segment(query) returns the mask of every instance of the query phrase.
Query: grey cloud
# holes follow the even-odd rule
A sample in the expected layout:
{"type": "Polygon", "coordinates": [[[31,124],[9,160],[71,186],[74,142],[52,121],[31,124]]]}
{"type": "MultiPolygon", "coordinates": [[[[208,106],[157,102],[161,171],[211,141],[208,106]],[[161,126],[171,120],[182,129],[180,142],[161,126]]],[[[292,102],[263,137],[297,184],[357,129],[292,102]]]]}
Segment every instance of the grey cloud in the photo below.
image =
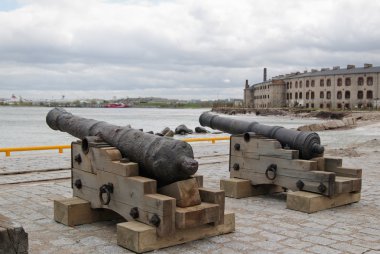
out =
{"type": "Polygon", "coordinates": [[[377,28],[380,21],[377,11],[380,5],[377,1],[335,1],[323,0],[303,1],[299,0],[285,1],[276,0],[254,1],[164,1],[100,1],[95,0],[77,1],[24,0],[22,8],[0,13],[0,92],[16,90],[40,91],[78,90],[118,91],[123,90],[147,96],[152,94],[164,96],[192,96],[197,99],[218,89],[221,95],[242,97],[242,89],[246,77],[253,82],[262,81],[262,67],[268,67],[269,76],[316,67],[327,67],[351,63],[359,65],[365,62],[376,62],[380,55],[380,32],[377,28]],[[222,82],[227,79],[232,82],[222,82]]]}

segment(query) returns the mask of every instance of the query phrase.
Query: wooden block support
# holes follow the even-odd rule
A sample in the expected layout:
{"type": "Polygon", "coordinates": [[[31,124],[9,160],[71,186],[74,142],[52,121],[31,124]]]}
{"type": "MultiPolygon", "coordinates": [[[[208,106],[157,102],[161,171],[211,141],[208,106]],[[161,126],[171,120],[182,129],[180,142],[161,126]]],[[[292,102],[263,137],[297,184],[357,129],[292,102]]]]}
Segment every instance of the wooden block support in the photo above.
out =
{"type": "Polygon", "coordinates": [[[202,202],[206,202],[215,204],[219,205],[219,224],[223,224],[224,222],[225,199],[225,194],[223,190],[213,190],[205,188],[199,188],[199,191],[202,202]]]}
{"type": "Polygon", "coordinates": [[[236,178],[232,178],[228,179],[224,179],[220,180],[220,188],[225,191],[225,196],[233,198],[243,198],[260,195],[274,193],[278,192],[282,192],[284,190],[280,187],[275,185],[257,185],[255,186],[251,185],[251,181],[249,180],[242,179],[236,178]]]}
{"type": "Polygon", "coordinates": [[[28,235],[21,226],[14,222],[13,222],[8,218],[4,216],[0,215],[0,254],[24,254],[28,253],[28,235]]]}
{"type": "Polygon", "coordinates": [[[206,224],[195,228],[176,230],[176,233],[172,235],[163,237],[157,237],[156,231],[154,227],[135,221],[121,223],[117,224],[117,243],[121,246],[133,251],[139,253],[155,250],[188,242],[196,240],[232,232],[235,230],[235,215],[232,213],[225,213],[224,218],[225,223],[217,226],[210,225],[206,224]]]}
{"type": "Polygon", "coordinates": [[[196,178],[191,178],[189,179],[175,182],[158,189],[158,193],[171,197],[175,198],[176,200],[176,206],[181,207],[188,207],[197,205],[201,204],[201,200],[198,188],[198,182],[196,178]]]}
{"type": "Polygon", "coordinates": [[[57,200],[54,200],[54,220],[65,225],[70,226],[74,226],[84,224],[92,223],[97,221],[117,219],[122,218],[118,214],[110,210],[106,209],[91,209],[90,202],[76,197],[72,197],[74,198],[69,198],[57,200]]]}
{"type": "Polygon", "coordinates": [[[289,192],[287,195],[287,208],[290,209],[299,211],[307,213],[311,213],[324,210],[356,202],[360,201],[360,193],[343,193],[331,198],[324,196],[319,194],[301,191],[297,191],[295,192],[289,192]]]}
{"type": "Polygon", "coordinates": [[[199,205],[183,208],[177,206],[175,216],[175,221],[176,229],[194,228],[206,224],[210,223],[219,224],[219,215],[220,211],[219,209],[219,205],[210,203],[202,203],[199,205]]]}

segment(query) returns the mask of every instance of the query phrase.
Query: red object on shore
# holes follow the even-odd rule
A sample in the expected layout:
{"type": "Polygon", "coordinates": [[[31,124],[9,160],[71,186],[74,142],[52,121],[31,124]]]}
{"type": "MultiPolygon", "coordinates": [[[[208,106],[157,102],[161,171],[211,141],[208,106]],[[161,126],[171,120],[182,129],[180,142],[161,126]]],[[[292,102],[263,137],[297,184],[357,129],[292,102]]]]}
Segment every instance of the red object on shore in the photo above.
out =
{"type": "Polygon", "coordinates": [[[108,104],[107,104],[103,107],[108,108],[128,108],[129,106],[123,103],[110,103],[108,104]]]}

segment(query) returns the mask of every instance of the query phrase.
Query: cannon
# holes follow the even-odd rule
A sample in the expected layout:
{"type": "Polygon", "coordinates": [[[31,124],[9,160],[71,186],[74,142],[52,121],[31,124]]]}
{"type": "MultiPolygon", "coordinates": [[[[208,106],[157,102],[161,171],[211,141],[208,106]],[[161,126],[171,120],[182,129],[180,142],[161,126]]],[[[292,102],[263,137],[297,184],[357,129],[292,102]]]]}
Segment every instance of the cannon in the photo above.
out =
{"type": "Polygon", "coordinates": [[[165,137],[150,134],[128,127],[123,127],[110,124],[105,122],[79,117],[72,114],[61,108],[54,108],[46,115],[46,121],[50,128],[68,133],[82,140],[82,148],[85,152],[88,148],[89,139],[86,137],[96,136],[100,138],[110,145],[116,147],[121,152],[122,156],[139,165],[139,174],[157,180],[157,184],[160,186],[166,185],[177,181],[187,179],[197,171],[198,167],[198,163],[194,158],[192,147],[186,142],[165,137]]]}
{"type": "Polygon", "coordinates": [[[278,140],[281,144],[283,148],[288,148],[299,151],[299,158],[307,160],[321,155],[324,151],[324,147],[320,143],[320,138],[318,134],[313,132],[306,132],[289,129],[278,126],[272,126],[264,125],[254,121],[250,122],[241,120],[218,116],[209,112],[205,112],[200,115],[199,121],[202,126],[205,126],[232,134],[245,134],[244,137],[247,141],[250,139],[250,133],[254,133],[270,138],[278,140]]]}

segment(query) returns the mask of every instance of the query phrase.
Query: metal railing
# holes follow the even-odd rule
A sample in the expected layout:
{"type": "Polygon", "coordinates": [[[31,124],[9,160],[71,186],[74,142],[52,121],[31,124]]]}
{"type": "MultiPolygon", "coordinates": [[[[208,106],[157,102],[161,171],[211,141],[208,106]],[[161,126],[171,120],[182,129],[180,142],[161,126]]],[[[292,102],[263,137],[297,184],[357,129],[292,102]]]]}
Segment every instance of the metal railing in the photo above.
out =
{"type": "MultiPolygon", "coordinates": [[[[4,152],[7,158],[11,155],[11,152],[27,151],[48,150],[58,150],[59,153],[63,153],[63,149],[71,149],[71,145],[55,145],[51,146],[38,146],[20,147],[16,147],[0,148],[0,153],[4,152]]],[[[202,142],[209,141],[213,144],[217,141],[230,140],[230,137],[226,136],[222,137],[214,137],[196,138],[192,138],[182,139],[183,141],[188,142],[202,142]]]]}
{"type": "Polygon", "coordinates": [[[54,150],[58,149],[59,154],[60,153],[63,153],[63,149],[70,149],[71,147],[71,145],[54,145],[52,146],[38,146],[20,147],[16,147],[0,148],[0,153],[3,152],[5,152],[6,157],[9,157],[11,153],[11,152],[26,151],[48,150],[54,150]]]}

